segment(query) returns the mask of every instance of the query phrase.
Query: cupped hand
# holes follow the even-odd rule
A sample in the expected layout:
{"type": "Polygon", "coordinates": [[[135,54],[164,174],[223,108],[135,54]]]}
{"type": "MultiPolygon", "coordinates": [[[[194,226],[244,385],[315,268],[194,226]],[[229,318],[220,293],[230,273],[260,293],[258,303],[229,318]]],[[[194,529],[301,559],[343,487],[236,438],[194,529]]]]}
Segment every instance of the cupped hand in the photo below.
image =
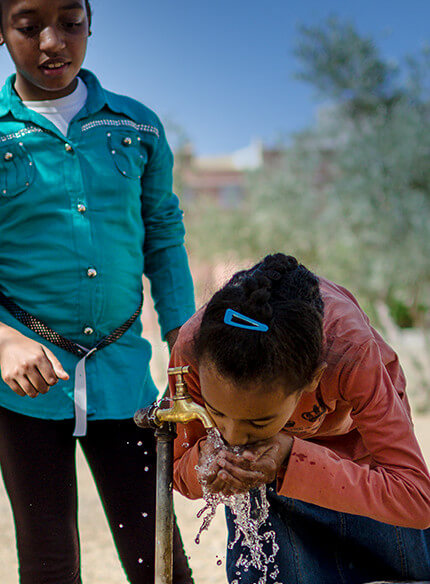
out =
{"type": "Polygon", "coordinates": [[[271,483],[276,479],[279,469],[288,462],[294,438],[282,431],[271,438],[254,443],[246,445],[240,453],[235,453],[222,448],[214,457],[206,483],[208,490],[213,493],[220,492],[227,496],[236,493],[242,493],[261,485],[271,483]]]}
{"type": "Polygon", "coordinates": [[[2,378],[16,394],[22,396],[37,397],[37,395],[47,393],[51,386],[55,385],[59,379],[68,380],[69,376],[53,353],[43,345],[23,335],[12,328],[2,325],[0,333],[0,366],[2,378]]]}

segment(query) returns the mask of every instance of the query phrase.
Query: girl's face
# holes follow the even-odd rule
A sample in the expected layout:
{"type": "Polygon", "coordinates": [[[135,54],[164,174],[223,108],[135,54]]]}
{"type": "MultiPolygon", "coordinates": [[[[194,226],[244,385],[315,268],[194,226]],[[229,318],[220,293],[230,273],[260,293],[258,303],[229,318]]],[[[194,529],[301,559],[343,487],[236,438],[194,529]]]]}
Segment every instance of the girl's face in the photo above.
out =
{"type": "Polygon", "coordinates": [[[239,386],[227,378],[222,376],[206,358],[199,367],[199,373],[202,396],[206,407],[226,442],[232,446],[244,445],[273,437],[282,429],[293,413],[303,392],[304,391],[315,391],[317,383],[307,386],[300,391],[286,396],[285,383],[281,381],[268,384],[245,384],[239,386]]]}
{"type": "Polygon", "coordinates": [[[1,0],[1,21],[0,44],[5,43],[16,67],[16,80],[15,89],[23,100],[38,100],[55,99],[70,94],[76,87],[76,77],[84,60],[89,33],[88,24],[88,16],[85,5],[85,0],[1,0]]]}

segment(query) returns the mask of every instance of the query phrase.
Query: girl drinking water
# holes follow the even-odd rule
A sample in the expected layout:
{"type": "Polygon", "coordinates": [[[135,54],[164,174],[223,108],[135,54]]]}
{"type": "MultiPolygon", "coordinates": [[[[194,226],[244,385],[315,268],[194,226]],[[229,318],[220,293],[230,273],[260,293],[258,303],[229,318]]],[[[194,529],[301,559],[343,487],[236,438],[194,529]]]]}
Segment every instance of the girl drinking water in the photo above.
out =
{"type": "MultiPolygon", "coordinates": [[[[81,582],[77,510],[75,450],[78,439],[97,484],[114,539],[129,582],[136,584],[154,581],[155,447],[152,432],[138,429],[132,419],[136,409],[151,403],[158,395],[149,372],[150,344],[141,337],[142,273],[148,276],[163,335],[172,347],[179,328],[194,311],[192,283],[184,246],[183,217],[172,189],[172,157],[161,122],[153,112],[134,100],[104,90],[95,75],[81,68],[92,24],[89,0],[0,0],[0,44],[6,45],[17,71],[7,80],[0,95],[0,370],[0,462],[15,521],[21,584],[77,584],[81,582]]],[[[186,584],[192,582],[177,528],[175,532],[174,582],[186,584]]]]}
{"type": "MultiPolygon", "coordinates": [[[[187,387],[192,398],[207,407],[227,447],[215,448],[199,423],[179,426],[175,449],[174,486],[188,498],[202,497],[202,481],[209,492],[227,495],[242,493],[266,484],[270,506],[265,531],[275,531],[279,550],[275,559],[278,571],[266,580],[292,584],[352,584],[391,579],[430,579],[430,478],[414,433],[405,387],[405,379],[396,354],[376,332],[350,292],[323,278],[315,276],[293,257],[276,254],[237,274],[182,328],[171,357],[171,366],[192,365],[187,387]],[[199,476],[196,466],[206,468],[205,476],[199,476]]],[[[253,568],[243,569],[245,548],[234,542],[234,518],[227,508],[229,539],[227,570],[229,582],[256,584],[261,574],[253,568]]]]}

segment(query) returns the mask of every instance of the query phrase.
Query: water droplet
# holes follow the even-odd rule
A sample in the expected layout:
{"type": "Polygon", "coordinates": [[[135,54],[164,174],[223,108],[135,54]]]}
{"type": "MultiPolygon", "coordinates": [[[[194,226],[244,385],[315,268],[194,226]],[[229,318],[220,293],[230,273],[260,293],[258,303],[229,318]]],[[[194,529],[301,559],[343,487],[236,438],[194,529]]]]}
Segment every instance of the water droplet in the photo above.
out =
{"type": "Polygon", "coordinates": [[[147,455],[149,453],[146,451],[144,451],[144,455],[147,455]]]}
{"type": "Polygon", "coordinates": [[[145,466],[144,469],[145,472],[148,472],[149,471],[149,467],[147,466],[145,466]]]}
{"type": "Polygon", "coordinates": [[[123,529],[122,528],[124,527],[123,524],[119,524],[119,528],[123,529]]]}
{"type": "Polygon", "coordinates": [[[143,563],[143,559],[141,558],[139,558],[138,561],[139,564],[142,564],[143,563]]]}
{"type": "Polygon", "coordinates": [[[222,565],[222,560],[220,559],[219,560],[218,559],[216,563],[218,566],[222,565]]]}
{"type": "Polygon", "coordinates": [[[144,512],[141,513],[142,517],[146,518],[148,515],[148,513],[144,512]]]}
{"type": "Polygon", "coordinates": [[[143,443],[144,442],[140,441],[137,443],[137,447],[138,445],[139,447],[143,445],[143,443]]]}

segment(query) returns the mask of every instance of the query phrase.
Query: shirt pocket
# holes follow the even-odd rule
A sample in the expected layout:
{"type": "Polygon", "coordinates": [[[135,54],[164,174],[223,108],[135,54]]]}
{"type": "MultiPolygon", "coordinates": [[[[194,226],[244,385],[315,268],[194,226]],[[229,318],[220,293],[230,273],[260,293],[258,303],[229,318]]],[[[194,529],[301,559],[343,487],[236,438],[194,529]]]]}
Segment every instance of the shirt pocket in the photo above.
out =
{"type": "Polygon", "coordinates": [[[26,191],[30,186],[34,179],[34,163],[31,155],[22,142],[10,142],[6,145],[0,144],[0,198],[12,198],[26,191]]]}
{"type": "Polygon", "coordinates": [[[121,175],[129,179],[136,180],[140,180],[144,172],[145,166],[148,160],[148,157],[145,146],[139,134],[133,131],[120,129],[107,132],[107,145],[115,167],[121,175]]]}

